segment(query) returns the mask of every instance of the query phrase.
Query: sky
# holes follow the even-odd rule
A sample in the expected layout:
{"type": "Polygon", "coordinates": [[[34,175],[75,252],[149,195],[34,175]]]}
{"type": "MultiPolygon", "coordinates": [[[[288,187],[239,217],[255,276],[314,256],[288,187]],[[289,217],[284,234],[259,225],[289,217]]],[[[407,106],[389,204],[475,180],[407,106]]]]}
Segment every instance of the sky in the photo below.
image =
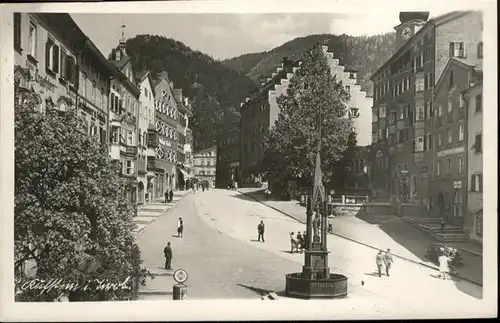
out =
{"type": "MultiPolygon", "coordinates": [[[[125,38],[131,38],[138,34],[147,34],[160,35],[180,41],[193,49],[198,50],[217,59],[226,59],[244,54],[269,50],[295,38],[315,34],[330,33],[339,35],[345,33],[353,36],[381,34],[394,31],[393,27],[399,24],[399,14],[395,11],[393,16],[388,14],[389,19],[380,19],[379,15],[339,13],[298,13],[284,14],[278,13],[250,14],[218,13],[197,14],[185,13],[163,14],[107,14],[85,13],[70,13],[74,20],[103,53],[107,57],[113,47],[116,47],[121,36],[121,25],[124,24],[125,38]]],[[[431,18],[444,12],[430,11],[431,18]]]]}

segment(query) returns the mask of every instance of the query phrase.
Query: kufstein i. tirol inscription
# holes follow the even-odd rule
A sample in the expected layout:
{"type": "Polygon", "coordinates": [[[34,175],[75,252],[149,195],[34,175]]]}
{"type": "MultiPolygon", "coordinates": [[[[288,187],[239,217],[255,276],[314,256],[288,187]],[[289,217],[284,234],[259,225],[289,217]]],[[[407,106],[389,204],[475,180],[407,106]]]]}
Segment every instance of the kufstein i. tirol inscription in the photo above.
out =
{"type": "MultiPolygon", "coordinates": [[[[32,302],[102,302],[129,301],[133,304],[154,300],[170,301],[195,300],[294,300],[298,302],[330,301],[326,307],[352,309],[353,314],[369,311],[363,304],[373,305],[373,317],[407,317],[416,306],[425,318],[459,316],[467,309],[479,309],[483,299],[483,243],[485,228],[483,217],[483,117],[483,69],[485,33],[483,11],[455,8],[452,4],[446,10],[373,12],[277,13],[122,13],[104,10],[99,13],[13,11],[8,15],[13,27],[14,159],[14,263],[16,304],[32,302]]],[[[174,302],[178,308],[190,302],[174,302]]]]}

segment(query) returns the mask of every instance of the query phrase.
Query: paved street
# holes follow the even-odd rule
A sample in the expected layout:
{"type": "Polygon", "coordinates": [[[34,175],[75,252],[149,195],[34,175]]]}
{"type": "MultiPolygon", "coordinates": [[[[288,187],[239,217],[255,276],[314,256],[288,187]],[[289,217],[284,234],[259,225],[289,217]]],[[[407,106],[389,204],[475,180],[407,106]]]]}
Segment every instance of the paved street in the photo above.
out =
{"type": "Polygon", "coordinates": [[[270,253],[241,242],[206,225],[200,218],[216,223],[211,209],[210,214],[204,212],[198,201],[213,194],[212,190],[204,193],[198,192],[186,196],[174,207],[138,234],[137,241],[141,249],[145,267],[157,275],[141,292],[140,300],[163,299],[172,299],[171,291],[174,281],[170,273],[163,269],[164,264],[163,249],[167,241],[171,241],[173,250],[173,259],[172,266],[174,270],[180,268],[184,269],[188,272],[189,278],[187,282],[189,299],[222,299],[227,298],[260,299],[260,295],[266,292],[282,288],[284,280],[283,273],[291,270],[300,271],[300,264],[278,257],[270,253]],[[178,217],[182,217],[185,223],[184,238],[175,238],[178,217]]]}
{"type": "MultiPolygon", "coordinates": [[[[385,249],[390,248],[394,254],[416,261],[436,266],[424,258],[425,251],[432,243],[436,242],[430,235],[418,229],[409,223],[398,217],[394,216],[373,216],[369,215],[361,217],[338,217],[331,222],[334,232],[339,235],[379,248],[385,249]]],[[[482,261],[482,257],[461,250],[461,254],[464,259],[465,266],[456,269],[461,276],[476,282],[482,283],[483,270],[482,261]]],[[[264,203],[285,213],[300,221],[306,221],[305,208],[301,206],[295,201],[280,201],[266,200],[262,199],[261,194],[252,194],[251,196],[260,200],[264,203]]],[[[250,192],[255,191],[255,189],[243,189],[244,192],[250,192]]]]}
{"type": "MultiPolygon", "coordinates": [[[[137,239],[143,253],[144,263],[149,269],[161,275],[148,283],[141,293],[141,299],[171,299],[172,278],[162,268],[164,260],[162,253],[163,247],[167,240],[172,242],[174,253],[173,268],[184,268],[189,274],[188,287],[188,298],[193,299],[241,298],[257,299],[267,291],[280,292],[284,290],[284,273],[300,272],[304,255],[289,253],[289,232],[306,229],[304,225],[238,192],[214,189],[203,193],[190,194],[180,201],[177,206],[140,233],[137,239]],[[261,219],[266,223],[266,243],[256,242],[256,228],[261,219]],[[181,215],[185,221],[185,238],[174,238],[177,218],[181,215]]],[[[424,302],[426,309],[446,307],[445,311],[456,314],[463,309],[463,305],[472,306],[480,297],[482,289],[465,281],[441,280],[435,278],[437,272],[426,267],[396,258],[391,277],[378,278],[375,274],[375,250],[330,234],[328,243],[330,252],[329,263],[332,271],[346,275],[349,279],[349,299],[344,301],[356,304],[374,304],[378,311],[386,313],[402,306],[418,311],[424,302]]],[[[394,252],[405,249],[401,247],[394,252]]]]}

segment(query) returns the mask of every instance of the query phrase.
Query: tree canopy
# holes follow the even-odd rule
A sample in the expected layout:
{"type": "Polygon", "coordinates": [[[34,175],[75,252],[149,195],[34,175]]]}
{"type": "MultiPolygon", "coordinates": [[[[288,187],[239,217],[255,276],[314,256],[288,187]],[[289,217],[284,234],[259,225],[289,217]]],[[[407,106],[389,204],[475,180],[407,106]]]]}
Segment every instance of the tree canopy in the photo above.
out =
{"type": "Polygon", "coordinates": [[[17,299],[23,301],[54,301],[61,295],[61,289],[55,288],[45,291],[21,288],[26,280],[33,279],[48,281],[61,278],[65,284],[78,284],[79,288],[69,288],[62,293],[71,300],[124,300],[136,297],[138,286],[149,274],[140,264],[140,253],[132,235],[134,210],[124,197],[125,182],[119,175],[118,167],[109,162],[105,145],[101,146],[96,138],[88,136],[87,124],[73,109],[62,113],[49,109],[43,114],[35,111],[37,97],[31,93],[24,93],[22,99],[16,85],[15,90],[15,208],[14,212],[15,236],[15,266],[17,299]],[[106,290],[101,283],[125,283],[119,288],[106,290]],[[28,265],[27,271],[22,268],[24,263],[28,265]]]}
{"type": "Polygon", "coordinates": [[[319,46],[316,46],[307,53],[299,69],[291,79],[286,94],[276,99],[280,110],[276,122],[271,128],[266,138],[265,149],[265,156],[260,166],[267,176],[282,183],[287,180],[297,180],[308,185],[312,184],[319,134],[321,124],[321,153],[323,180],[331,178],[333,166],[342,157],[347,145],[348,134],[351,128],[351,122],[346,116],[347,103],[350,97],[344,89],[343,85],[332,76],[325,57],[319,46]]]}

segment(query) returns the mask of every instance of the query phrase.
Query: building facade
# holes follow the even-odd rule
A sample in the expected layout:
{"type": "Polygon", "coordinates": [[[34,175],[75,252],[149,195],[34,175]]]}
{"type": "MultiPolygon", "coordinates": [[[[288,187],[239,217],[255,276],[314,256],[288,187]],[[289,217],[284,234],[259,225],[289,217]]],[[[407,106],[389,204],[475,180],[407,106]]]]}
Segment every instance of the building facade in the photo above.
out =
{"type": "Polygon", "coordinates": [[[207,181],[210,183],[211,187],[215,187],[216,170],[217,156],[217,152],[216,146],[193,153],[193,161],[194,165],[193,167],[194,173],[194,177],[199,181],[207,181]]]}
{"type": "Polygon", "coordinates": [[[350,94],[350,98],[348,102],[347,115],[345,115],[353,121],[353,128],[352,130],[356,132],[357,142],[357,146],[367,146],[371,144],[371,131],[367,130],[371,128],[371,108],[373,104],[373,98],[368,96],[366,92],[362,90],[357,78],[358,70],[353,67],[341,65],[339,59],[335,58],[333,53],[328,50],[328,46],[322,46],[322,50],[327,59],[327,63],[330,68],[331,75],[335,77],[337,81],[342,82],[346,91],[350,94]]]}
{"type": "Polygon", "coordinates": [[[279,109],[276,100],[281,94],[285,94],[290,80],[300,64],[289,60],[285,57],[283,59],[281,67],[261,84],[260,88],[253,92],[247,97],[245,102],[240,104],[241,122],[240,149],[241,155],[246,157],[240,160],[241,177],[241,184],[246,185],[262,181],[256,168],[264,156],[264,141],[267,133],[278,117],[279,109]]]}
{"type": "Polygon", "coordinates": [[[218,126],[217,143],[216,185],[217,188],[226,188],[233,185],[235,182],[239,182],[240,146],[240,135],[241,115],[237,112],[229,109],[224,115],[218,126]]]}
{"type": "Polygon", "coordinates": [[[174,97],[177,103],[178,110],[177,127],[178,136],[177,145],[178,160],[177,163],[177,178],[176,189],[187,189],[189,179],[192,178],[192,167],[190,161],[192,158],[191,154],[192,148],[192,141],[187,141],[188,131],[190,132],[189,127],[189,119],[192,115],[192,108],[188,98],[183,96],[182,89],[174,89],[174,97]]]}
{"type": "MultiPolygon", "coordinates": [[[[244,185],[263,180],[258,173],[258,165],[264,156],[264,139],[270,128],[278,118],[279,108],[276,100],[281,94],[285,95],[291,79],[302,63],[288,60],[285,56],[280,67],[266,81],[261,84],[260,88],[251,94],[241,106],[241,131],[240,152],[245,158],[240,161],[241,177],[244,185]]],[[[357,72],[355,68],[341,65],[339,59],[335,58],[333,53],[328,51],[328,46],[322,46],[321,49],[326,58],[332,76],[344,85],[345,89],[350,95],[346,117],[353,119],[353,129],[356,133],[359,147],[370,145],[372,135],[370,131],[371,117],[370,109],[373,103],[373,98],[367,95],[361,88],[357,81],[357,72]]]]}
{"type": "Polygon", "coordinates": [[[177,170],[176,166],[178,159],[178,146],[177,141],[179,138],[179,133],[177,129],[178,111],[177,101],[175,99],[173,89],[173,82],[170,81],[166,72],[156,75],[154,80],[156,97],[155,100],[155,111],[156,147],[154,159],[148,157],[148,168],[155,172],[156,178],[155,198],[161,198],[165,191],[176,188],[176,180],[177,170]]]}
{"type": "Polygon", "coordinates": [[[122,176],[126,178],[128,183],[126,196],[130,203],[136,204],[145,199],[143,193],[139,198],[138,175],[138,137],[139,133],[138,120],[140,90],[136,83],[136,77],[131,64],[130,58],[127,53],[125,40],[122,34],[119,44],[111,53],[108,58],[110,63],[114,65],[115,69],[115,77],[111,80],[109,113],[111,138],[110,151],[111,158],[122,165],[122,176]]]}
{"type": "Polygon", "coordinates": [[[479,59],[474,55],[466,55],[467,51],[475,49],[481,37],[482,17],[481,12],[464,11],[445,14],[427,21],[428,13],[422,12],[400,13],[401,24],[395,27],[399,48],[393,56],[372,75],[374,86],[374,102],[372,110],[372,146],[370,159],[371,181],[372,190],[375,196],[386,198],[393,197],[402,202],[425,205],[429,209],[433,202],[429,190],[429,176],[432,172],[433,148],[433,108],[434,85],[441,75],[450,57],[457,57],[470,63],[476,63],[479,59]]]}
{"type": "Polygon", "coordinates": [[[467,112],[463,93],[469,86],[469,82],[474,72],[474,68],[463,63],[458,59],[452,57],[449,61],[435,87],[435,97],[434,102],[436,107],[434,119],[434,155],[432,180],[430,192],[432,197],[435,197],[435,204],[436,214],[443,215],[447,223],[458,225],[464,224],[466,208],[467,188],[467,112]]]}
{"type": "MultiPolygon", "coordinates": [[[[470,239],[483,242],[483,144],[483,96],[482,71],[476,68],[469,83],[469,87],[464,93],[464,98],[466,102],[467,120],[467,144],[466,148],[467,154],[467,176],[469,183],[467,193],[467,209],[464,228],[469,235],[470,239]]],[[[482,52],[482,44],[479,47],[482,52]]]]}
{"type": "Polygon", "coordinates": [[[38,98],[38,110],[43,113],[47,109],[56,109],[62,111],[76,108],[81,116],[86,119],[86,132],[104,145],[108,145],[108,97],[110,80],[114,73],[113,69],[89,38],[81,31],[69,14],[61,13],[14,13],[14,57],[15,65],[14,69],[15,81],[24,91],[33,91],[38,98]]]}
{"type": "Polygon", "coordinates": [[[155,99],[155,95],[152,76],[149,71],[141,71],[136,74],[136,81],[140,91],[138,113],[138,158],[137,162],[138,184],[138,204],[144,204],[153,201],[155,194],[154,190],[155,186],[155,173],[147,169],[147,158],[155,158],[155,151],[153,146],[149,145],[148,140],[149,136],[148,131],[155,128],[155,110],[154,105],[155,99]]]}

